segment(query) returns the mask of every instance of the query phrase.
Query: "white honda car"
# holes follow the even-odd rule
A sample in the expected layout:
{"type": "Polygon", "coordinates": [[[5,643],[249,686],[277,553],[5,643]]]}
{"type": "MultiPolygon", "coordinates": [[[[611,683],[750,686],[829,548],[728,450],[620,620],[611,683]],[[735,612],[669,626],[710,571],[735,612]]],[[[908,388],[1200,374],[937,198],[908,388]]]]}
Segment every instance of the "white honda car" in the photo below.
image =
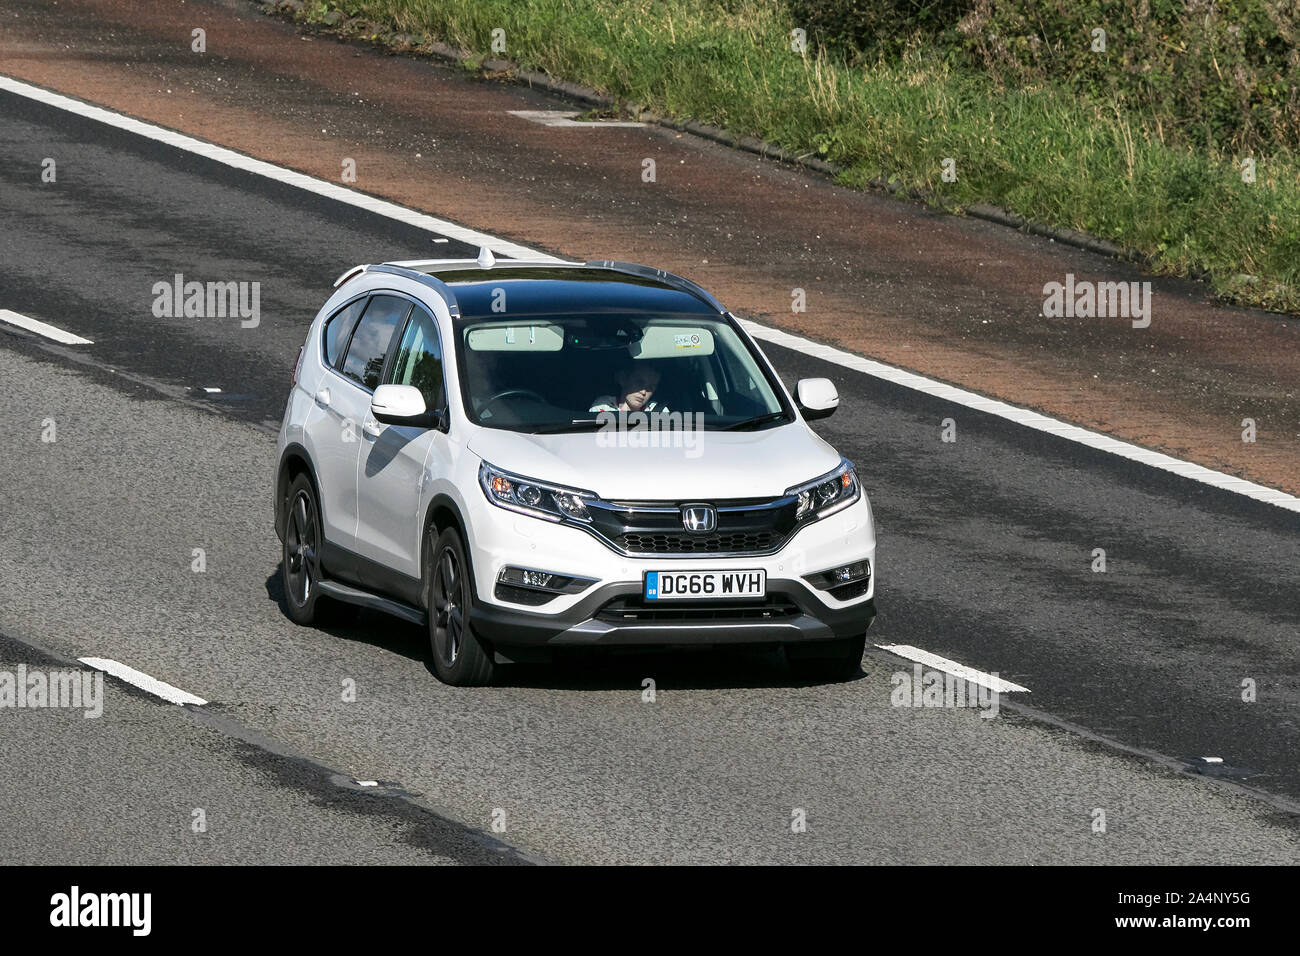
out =
{"type": "Polygon", "coordinates": [[[652,647],[781,644],[792,665],[831,678],[857,674],[874,609],[875,530],[870,506],[855,469],[807,425],[838,407],[837,391],[828,379],[800,380],[793,398],[739,322],[708,293],[685,279],[646,267],[607,261],[589,263],[496,261],[486,249],[477,259],[361,265],[345,273],[313,322],[300,353],[278,443],[274,522],[283,544],[283,583],[288,613],[298,624],[313,624],[332,600],[371,607],[427,627],[436,675],[451,685],[488,684],[501,663],[544,660],[560,647],[652,647]]]}

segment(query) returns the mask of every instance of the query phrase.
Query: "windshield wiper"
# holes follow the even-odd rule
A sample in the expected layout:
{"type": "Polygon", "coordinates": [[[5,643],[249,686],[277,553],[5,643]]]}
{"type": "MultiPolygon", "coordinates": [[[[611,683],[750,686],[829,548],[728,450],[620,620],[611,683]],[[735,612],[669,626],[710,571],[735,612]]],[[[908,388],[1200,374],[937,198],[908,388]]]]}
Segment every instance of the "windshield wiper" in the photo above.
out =
{"type": "Polygon", "coordinates": [[[603,426],[604,422],[599,419],[583,419],[565,423],[555,423],[542,425],[526,430],[532,434],[551,434],[569,432],[576,432],[592,430],[593,426],[603,426]]]}
{"type": "Polygon", "coordinates": [[[737,430],[756,427],[763,424],[786,418],[786,412],[779,411],[758,416],[725,426],[722,430],[737,430]]]}

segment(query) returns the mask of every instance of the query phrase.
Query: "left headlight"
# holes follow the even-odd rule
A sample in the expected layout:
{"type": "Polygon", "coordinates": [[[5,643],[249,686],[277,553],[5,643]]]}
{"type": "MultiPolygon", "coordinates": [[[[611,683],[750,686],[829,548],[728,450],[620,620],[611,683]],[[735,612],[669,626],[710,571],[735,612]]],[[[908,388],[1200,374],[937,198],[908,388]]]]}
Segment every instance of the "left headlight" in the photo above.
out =
{"type": "Polygon", "coordinates": [[[834,470],[822,476],[787,490],[785,495],[798,496],[796,520],[801,522],[815,520],[834,513],[852,504],[860,495],[860,487],[853,464],[847,459],[842,458],[839,466],[834,470]]]}
{"type": "Polygon", "coordinates": [[[489,501],[501,507],[553,521],[569,520],[591,521],[585,502],[593,497],[590,493],[566,487],[553,485],[503,471],[483,461],[479,470],[480,484],[489,501]]]}

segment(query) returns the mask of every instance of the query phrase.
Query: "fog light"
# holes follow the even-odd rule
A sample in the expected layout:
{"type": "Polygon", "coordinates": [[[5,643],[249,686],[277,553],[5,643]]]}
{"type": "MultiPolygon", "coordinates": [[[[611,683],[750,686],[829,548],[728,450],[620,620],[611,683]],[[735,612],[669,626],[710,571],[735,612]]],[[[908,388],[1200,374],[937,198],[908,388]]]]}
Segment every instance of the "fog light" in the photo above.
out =
{"type": "Polygon", "coordinates": [[[498,575],[498,583],[516,587],[520,587],[551,591],[560,591],[568,584],[571,578],[539,570],[508,566],[501,569],[498,575]]]}
{"type": "Polygon", "coordinates": [[[870,562],[864,560],[824,571],[807,577],[808,581],[820,589],[824,590],[869,580],[871,573],[870,562]]]}
{"type": "Polygon", "coordinates": [[[597,583],[597,579],[587,578],[507,565],[499,570],[494,593],[497,600],[537,607],[547,603],[559,595],[580,593],[597,583]]]}

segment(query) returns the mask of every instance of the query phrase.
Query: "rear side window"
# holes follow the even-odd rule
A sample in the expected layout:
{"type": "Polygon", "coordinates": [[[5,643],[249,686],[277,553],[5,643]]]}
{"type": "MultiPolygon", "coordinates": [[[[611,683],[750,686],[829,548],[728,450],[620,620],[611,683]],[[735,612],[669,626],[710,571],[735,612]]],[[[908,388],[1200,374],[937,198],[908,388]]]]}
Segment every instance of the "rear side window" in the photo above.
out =
{"type": "Polygon", "coordinates": [[[411,385],[419,389],[423,396],[427,411],[444,408],[445,402],[441,347],[437,329],[432,316],[422,308],[416,308],[411,316],[399,345],[389,380],[394,384],[411,385]]]}
{"type": "Polygon", "coordinates": [[[325,364],[336,368],[349,335],[366,304],[368,297],[362,296],[335,313],[327,322],[323,334],[324,354],[325,364]]]}
{"type": "Polygon", "coordinates": [[[402,323],[412,306],[410,301],[393,296],[377,295],[372,297],[351,340],[341,373],[373,391],[379,385],[385,359],[395,331],[402,323]]]}

